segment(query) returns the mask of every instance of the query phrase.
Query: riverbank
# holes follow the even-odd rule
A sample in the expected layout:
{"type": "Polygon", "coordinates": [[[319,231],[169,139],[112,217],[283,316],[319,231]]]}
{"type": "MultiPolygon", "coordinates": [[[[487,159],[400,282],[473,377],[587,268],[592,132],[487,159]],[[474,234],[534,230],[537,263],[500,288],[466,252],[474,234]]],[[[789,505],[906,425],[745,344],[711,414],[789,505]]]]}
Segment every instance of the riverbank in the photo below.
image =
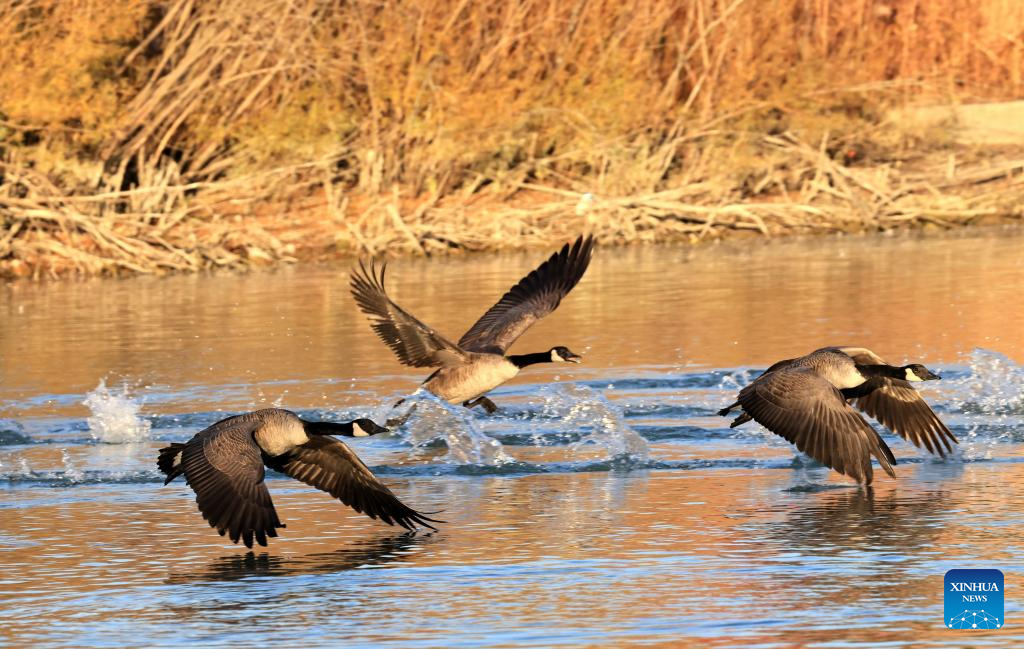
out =
{"type": "Polygon", "coordinates": [[[859,0],[789,0],[773,3],[647,0],[634,8],[607,0],[574,4],[545,0],[518,5],[383,1],[372,5],[270,0],[134,0],[113,4],[26,0],[0,9],[0,277],[151,274],[270,264],[351,254],[424,254],[541,245],[588,228],[605,244],[913,227],[950,227],[990,220],[1020,220],[1018,177],[1024,150],[1017,117],[962,113],[965,104],[994,106],[1024,97],[1024,5],[997,0],[863,2],[859,0]],[[998,139],[963,137],[1000,120],[1010,125],[998,139]],[[931,120],[903,119],[897,111],[937,106],[931,120]]]}
{"type": "MultiPolygon", "coordinates": [[[[401,194],[370,196],[344,192],[327,181],[281,197],[258,194],[260,176],[201,187],[171,186],[88,196],[46,195],[45,178],[7,174],[7,183],[32,188],[21,197],[0,196],[5,227],[0,239],[0,277],[31,278],[96,275],[157,274],[268,265],[366,255],[428,255],[547,246],[583,231],[594,232],[602,246],[674,241],[694,244],[727,238],[874,232],[912,228],[952,228],[983,224],[1024,223],[1024,152],[1013,146],[979,149],[960,145],[865,165],[831,156],[826,150],[785,136],[763,136],[764,167],[739,181],[726,177],[696,177],[675,187],[625,197],[587,190],[583,182],[576,189],[523,181],[499,198],[487,194],[405,197],[401,194]],[[105,208],[107,201],[137,203],[140,209],[120,212],[105,208]],[[145,207],[155,202],[171,203],[171,208],[153,213],[145,207]]],[[[854,157],[860,153],[851,149],[840,155],[854,157]]]]}

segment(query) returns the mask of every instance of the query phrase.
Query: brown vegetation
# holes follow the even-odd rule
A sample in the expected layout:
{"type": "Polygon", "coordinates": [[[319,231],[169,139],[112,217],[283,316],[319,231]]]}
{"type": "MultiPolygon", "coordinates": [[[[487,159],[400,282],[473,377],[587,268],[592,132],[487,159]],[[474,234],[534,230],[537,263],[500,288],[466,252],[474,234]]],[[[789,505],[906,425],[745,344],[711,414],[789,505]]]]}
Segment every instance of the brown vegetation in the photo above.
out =
{"type": "Polygon", "coordinates": [[[1024,94],[1024,5],[1016,0],[687,0],[575,0],[466,1],[187,0],[0,0],[0,263],[1,274],[159,272],[274,261],[319,251],[443,250],[520,245],[579,229],[581,217],[606,240],[717,236],[727,230],[880,229],[908,222],[961,223],[983,216],[1021,216],[1005,196],[1020,192],[1019,165],[1010,154],[995,164],[954,146],[945,130],[915,132],[885,119],[887,107],[899,104],[1016,98],[1024,94]],[[999,192],[978,180],[1002,179],[999,192]],[[313,244],[294,237],[314,232],[313,244]]]}

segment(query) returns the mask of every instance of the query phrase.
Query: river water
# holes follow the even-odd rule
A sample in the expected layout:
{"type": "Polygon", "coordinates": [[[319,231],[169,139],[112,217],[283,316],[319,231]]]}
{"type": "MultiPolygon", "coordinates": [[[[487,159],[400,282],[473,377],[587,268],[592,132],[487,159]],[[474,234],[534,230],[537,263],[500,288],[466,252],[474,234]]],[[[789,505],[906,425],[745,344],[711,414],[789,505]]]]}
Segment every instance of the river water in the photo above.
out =
{"type": "MultiPolygon", "coordinates": [[[[232,274],[0,285],[0,646],[151,646],[422,647],[653,645],[719,647],[1024,646],[1021,613],[1024,559],[1024,232],[981,229],[944,235],[740,242],[695,248],[659,246],[598,250],[586,277],[556,312],[521,338],[512,351],[537,351],[560,343],[585,356],[585,364],[538,366],[492,394],[498,414],[452,408],[418,393],[414,415],[392,434],[351,441],[351,446],[404,501],[447,521],[437,533],[409,535],[354,513],[327,495],[273,473],[267,481],[286,529],[264,549],[250,552],[216,535],[197,513],[192,492],[181,481],[164,487],[155,466],[156,450],[232,413],[274,405],[333,420],[367,414],[383,421],[397,398],[414,392],[425,373],[402,367],[374,336],[348,294],[346,266],[310,266],[232,274]],[[868,346],[894,363],[920,361],[944,378],[922,386],[925,397],[961,440],[953,457],[940,461],[885,433],[899,461],[896,480],[879,471],[869,491],[817,465],[753,422],[733,431],[716,413],[746,381],[772,362],[831,344],[868,346]],[[997,631],[952,631],[943,625],[943,575],[948,569],[1001,568],[1006,578],[1006,625],[997,631]]],[[[533,253],[392,261],[388,286],[399,303],[454,340],[513,283],[546,255],[533,253]]]]}

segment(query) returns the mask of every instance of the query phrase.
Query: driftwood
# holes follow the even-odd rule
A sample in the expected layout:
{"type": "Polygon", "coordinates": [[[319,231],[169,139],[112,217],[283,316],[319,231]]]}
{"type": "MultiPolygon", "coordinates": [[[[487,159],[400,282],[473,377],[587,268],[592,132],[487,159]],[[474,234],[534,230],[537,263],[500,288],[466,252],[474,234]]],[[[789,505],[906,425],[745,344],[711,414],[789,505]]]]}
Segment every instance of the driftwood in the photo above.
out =
{"type": "Polygon", "coordinates": [[[0,190],[0,274],[13,276],[153,274],[289,262],[304,256],[360,254],[442,254],[463,250],[488,250],[545,245],[583,230],[593,232],[603,244],[663,241],[697,242],[742,233],[771,237],[793,233],[867,232],[918,226],[955,227],[987,220],[1024,221],[1018,197],[1024,192],[1024,159],[973,162],[957,166],[951,176],[948,164],[905,173],[891,165],[858,168],[841,165],[822,152],[791,137],[765,137],[765,145],[784,151],[788,177],[802,179],[787,193],[742,198],[733,186],[706,181],[682,183],[677,188],[631,196],[601,196],[582,191],[521,181],[506,200],[480,204],[477,197],[441,200],[436,194],[417,201],[403,201],[396,194],[354,205],[349,190],[334,183],[325,171],[331,161],[319,161],[229,181],[175,185],[172,173],[142,189],[67,195],[40,174],[8,165],[0,166],[6,180],[0,190]],[[256,214],[260,210],[271,214],[270,224],[297,220],[297,231],[319,231],[320,237],[275,236],[256,214]],[[281,198],[298,195],[311,197],[304,206],[281,198]]]}

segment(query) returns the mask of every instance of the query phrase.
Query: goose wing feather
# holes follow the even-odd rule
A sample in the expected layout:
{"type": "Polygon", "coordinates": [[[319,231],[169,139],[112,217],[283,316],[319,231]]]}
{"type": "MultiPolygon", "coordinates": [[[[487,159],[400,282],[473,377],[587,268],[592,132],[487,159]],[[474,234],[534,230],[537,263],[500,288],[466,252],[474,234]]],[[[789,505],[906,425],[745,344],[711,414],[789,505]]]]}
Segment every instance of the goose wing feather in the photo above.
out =
{"type": "Polygon", "coordinates": [[[871,379],[874,389],[867,394],[854,400],[856,407],[919,448],[923,446],[931,453],[944,457],[947,452],[952,452],[952,445],[959,442],[948,427],[944,424],[912,385],[906,381],[884,377],[876,377],[871,379]]]}
{"type": "Polygon", "coordinates": [[[329,435],[313,435],[308,441],[282,456],[267,459],[269,466],[309,485],[328,493],[356,511],[391,524],[396,524],[413,531],[417,525],[437,529],[430,522],[440,522],[410,508],[399,500],[343,442],[329,435]]]}
{"type": "MultiPolygon", "coordinates": [[[[870,380],[874,389],[853,401],[855,406],[888,428],[916,446],[926,448],[929,452],[944,457],[947,452],[952,452],[952,444],[959,443],[951,431],[938,417],[910,382],[886,377],[875,377],[870,380]]],[[[866,348],[846,347],[838,349],[852,358],[857,364],[866,365],[888,364],[878,355],[866,348]]]]}
{"type": "Polygon", "coordinates": [[[378,336],[396,355],[403,364],[416,367],[432,367],[456,365],[468,362],[468,356],[457,346],[393,302],[386,293],[384,286],[386,265],[382,265],[379,270],[372,261],[369,267],[360,261],[360,267],[352,271],[350,283],[352,293],[358,306],[371,320],[371,326],[378,336]]]}
{"type": "Polygon", "coordinates": [[[881,357],[869,349],[860,347],[830,347],[824,349],[842,352],[854,360],[855,363],[861,365],[889,365],[881,357]]]}
{"type": "Polygon", "coordinates": [[[764,375],[741,390],[739,400],[745,412],[763,426],[794,444],[798,449],[825,465],[862,483],[870,483],[873,476],[871,456],[875,456],[884,470],[892,476],[895,458],[874,429],[846,403],[839,391],[809,368],[795,367],[784,367],[764,375]]]}
{"type": "Polygon", "coordinates": [[[266,547],[266,537],[277,537],[276,528],[284,527],[279,519],[264,481],[265,473],[262,454],[252,435],[263,423],[243,417],[233,417],[217,423],[195,435],[182,450],[181,465],[187,481],[195,492],[198,507],[204,518],[223,536],[226,532],[234,543],[242,539],[247,547],[253,547],[253,540],[266,547]]]}
{"type": "Polygon", "coordinates": [[[581,279],[588,267],[593,251],[594,241],[592,236],[579,236],[571,246],[567,244],[523,278],[503,295],[460,339],[459,346],[467,351],[503,354],[530,326],[555,310],[563,299],[581,279]]]}

